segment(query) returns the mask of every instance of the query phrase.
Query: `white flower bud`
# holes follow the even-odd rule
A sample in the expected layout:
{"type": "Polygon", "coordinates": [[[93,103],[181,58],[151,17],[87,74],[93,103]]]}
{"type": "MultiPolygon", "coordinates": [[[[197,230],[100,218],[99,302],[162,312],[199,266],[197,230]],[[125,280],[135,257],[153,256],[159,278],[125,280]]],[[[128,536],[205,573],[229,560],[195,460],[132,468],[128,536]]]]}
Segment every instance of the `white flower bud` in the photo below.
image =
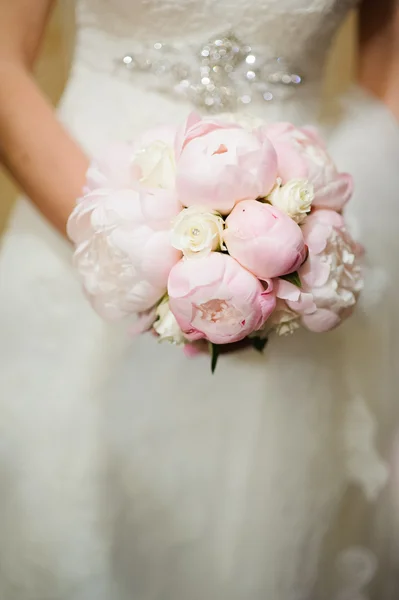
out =
{"type": "Polygon", "coordinates": [[[138,152],[133,159],[133,166],[140,170],[139,177],[139,181],[146,187],[150,187],[166,189],[172,189],[175,182],[175,164],[173,148],[161,141],[155,141],[138,152]]]}
{"type": "Polygon", "coordinates": [[[174,316],[170,309],[168,300],[163,300],[159,305],[156,310],[157,319],[154,324],[153,327],[159,336],[161,341],[168,341],[175,344],[182,344],[187,341],[174,316]]]}
{"type": "Polygon", "coordinates": [[[302,223],[311,209],[312,202],[314,198],[314,192],[313,185],[306,180],[302,179],[294,179],[289,181],[285,184],[281,186],[281,180],[278,180],[277,184],[269,195],[268,199],[273,206],[286,213],[298,224],[302,223]]]}
{"type": "Polygon", "coordinates": [[[196,206],[192,206],[185,209],[174,219],[171,242],[173,247],[182,251],[185,257],[190,258],[204,256],[208,255],[212,251],[219,250],[222,246],[222,241],[224,222],[221,216],[215,212],[210,212],[207,208],[196,206]]]}

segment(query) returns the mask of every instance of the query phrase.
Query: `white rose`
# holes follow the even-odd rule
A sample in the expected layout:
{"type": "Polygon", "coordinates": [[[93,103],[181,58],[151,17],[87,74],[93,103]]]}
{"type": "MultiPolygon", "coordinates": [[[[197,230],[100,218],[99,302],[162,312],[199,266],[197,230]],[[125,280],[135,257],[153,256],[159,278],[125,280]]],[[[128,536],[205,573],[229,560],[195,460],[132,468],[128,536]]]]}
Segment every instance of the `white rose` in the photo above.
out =
{"type": "Polygon", "coordinates": [[[292,311],[287,309],[278,313],[277,318],[278,316],[278,321],[275,326],[276,333],[280,336],[285,336],[293,333],[300,327],[298,315],[292,311]]]}
{"type": "Polygon", "coordinates": [[[293,179],[281,186],[281,180],[277,180],[277,184],[267,199],[271,202],[271,204],[287,214],[298,224],[302,223],[311,209],[312,202],[314,198],[314,190],[313,185],[306,180],[302,179],[293,179]]]}
{"type": "Polygon", "coordinates": [[[278,300],[276,309],[272,316],[270,324],[275,332],[280,336],[285,336],[294,333],[300,326],[300,322],[298,314],[291,310],[289,308],[286,304],[278,300]]]}
{"type": "Polygon", "coordinates": [[[294,333],[300,326],[300,318],[298,314],[291,310],[283,300],[277,298],[276,308],[261,330],[254,333],[254,336],[262,338],[267,338],[273,330],[280,336],[285,336],[294,333]]]}
{"type": "Polygon", "coordinates": [[[173,189],[175,181],[175,161],[173,148],[162,141],[155,141],[137,152],[133,160],[133,165],[139,169],[139,181],[146,187],[152,187],[166,189],[173,189]]]}
{"type": "Polygon", "coordinates": [[[207,208],[196,206],[192,206],[185,209],[174,219],[171,242],[173,247],[183,252],[184,256],[188,258],[204,256],[208,255],[211,251],[215,251],[222,248],[222,241],[224,222],[221,216],[215,212],[210,212],[207,208]]]}
{"type": "Polygon", "coordinates": [[[160,303],[156,310],[157,318],[153,326],[154,329],[158,334],[161,341],[169,341],[175,344],[181,344],[187,341],[174,316],[170,309],[168,300],[165,300],[160,303]]]}

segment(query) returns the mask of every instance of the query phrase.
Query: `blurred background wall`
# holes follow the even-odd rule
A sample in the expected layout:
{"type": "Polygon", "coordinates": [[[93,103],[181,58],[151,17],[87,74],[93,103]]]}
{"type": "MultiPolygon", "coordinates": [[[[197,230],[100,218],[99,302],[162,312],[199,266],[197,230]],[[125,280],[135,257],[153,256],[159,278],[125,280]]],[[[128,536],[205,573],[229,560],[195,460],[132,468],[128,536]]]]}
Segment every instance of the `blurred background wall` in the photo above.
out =
{"type": "MultiPolygon", "coordinates": [[[[73,0],[59,0],[52,16],[45,38],[41,54],[36,69],[36,76],[39,84],[56,106],[61,95],[67,77],[73,43],[73,0]]],[[[356,63],[355,41],[356,23],[356,17],[352,14],[342,28],[337,38],[331,53],[327,71],[325,86],[325,93],[329,95],[341,92],[346,88],[353,77],[356,63]]],[[[0,232],[4,227],[18,191],[4,171],[0,169],[0,232]]]]}

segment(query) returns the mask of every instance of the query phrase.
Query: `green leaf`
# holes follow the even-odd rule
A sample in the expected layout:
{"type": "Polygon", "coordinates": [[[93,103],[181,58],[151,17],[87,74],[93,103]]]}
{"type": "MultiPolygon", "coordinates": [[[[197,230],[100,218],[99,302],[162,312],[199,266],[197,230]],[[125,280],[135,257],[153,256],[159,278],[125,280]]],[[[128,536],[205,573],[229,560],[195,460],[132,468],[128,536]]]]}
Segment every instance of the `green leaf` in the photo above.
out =
{"type": "Polygon", "coordinates": [[[218,359],[220,354],[220,345],[210,343],[211,357],[211,370],[212,374],[214,373],[216,368],[218,359]]]}
{"type": "Polygon", "coordinates": [[[268,342],[268,338],[266,337],[267,338],[253,337],[255,338],[251,338],[251,342],[254,349],[261,353],[265,350],[264,349],[268,342]]]}
{"type": "Polygon", "coordinates": [[[281,277],[280,278],[287,281],[300,288],[302,287],[301,281],[299,275],[297,271],[281,277]]]}

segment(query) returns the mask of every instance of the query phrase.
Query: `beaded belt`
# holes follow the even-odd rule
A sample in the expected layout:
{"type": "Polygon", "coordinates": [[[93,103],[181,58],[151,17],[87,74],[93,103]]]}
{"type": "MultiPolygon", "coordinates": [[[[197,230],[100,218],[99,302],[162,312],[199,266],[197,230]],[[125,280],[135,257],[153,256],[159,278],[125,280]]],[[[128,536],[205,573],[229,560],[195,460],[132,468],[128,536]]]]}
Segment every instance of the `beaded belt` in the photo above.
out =
{"type": "Polygon", "coordinates": [[[141,46],[138,50],[125,55],[117,61],[117,66],[128,71],[152,74],[157,89],[182,96],[201,109],[211,112],[234,111],[240,105],[246,105],[259,100],[269,103],[276,99],[284,101],[303,80],[302,76],[280,56],[274,56],[267,47],[255,47],[241,42],[233,33],[226,33],[196,48],[158,42],[141,46]]]}

